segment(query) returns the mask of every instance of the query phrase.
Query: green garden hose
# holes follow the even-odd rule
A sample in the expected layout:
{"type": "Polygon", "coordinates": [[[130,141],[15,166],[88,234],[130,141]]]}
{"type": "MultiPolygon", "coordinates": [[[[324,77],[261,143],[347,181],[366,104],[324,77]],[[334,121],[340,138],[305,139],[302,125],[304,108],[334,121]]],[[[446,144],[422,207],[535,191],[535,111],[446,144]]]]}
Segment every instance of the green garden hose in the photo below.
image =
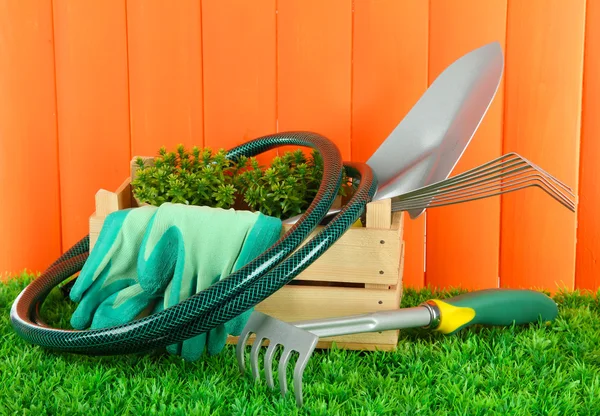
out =
{"type": "Polygon", "coordinates": [[[276,147],[287,145],[306,146],[316,149],[322,155],[324,167],[322,180],[317,194],[301,219],[276,243],[247,265],[211,286],[170,308],[129,323],[108,328],[82,331],[51,328],[38,315],[43,302],[52,289],[82,269],[89,254],[89,236],[85,237],[53,263],[44,273],[25,288],[14,301],[11,311],[11,322],[18,335],[28,342],[53,350],[92,355],[112,355],[147,351],[176,343],[208,331],[240,314],[259,303],[289,282],[313,262],[335,242],[360,216],[377,189],[377,181],[368,165],[361,163],[343,163],[338,148],[323,136],[309,132],[288,132],[265,136],[243,144],[229,151],[228,158],[235,160],[241,156],[254,156],[276,147]],[[359,180],[359,185],[348,204],[314,237],[298,250],[299,246],[319,224],[334,202],[341,184],[342,171],[345,167],[348,176],[359,180]]]}

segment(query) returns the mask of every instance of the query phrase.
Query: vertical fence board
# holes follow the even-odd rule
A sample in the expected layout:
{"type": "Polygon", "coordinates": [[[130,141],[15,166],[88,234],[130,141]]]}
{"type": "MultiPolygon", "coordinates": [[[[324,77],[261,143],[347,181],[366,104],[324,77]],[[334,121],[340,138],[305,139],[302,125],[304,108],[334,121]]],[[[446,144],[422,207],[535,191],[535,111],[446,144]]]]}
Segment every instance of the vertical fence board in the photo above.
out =
{"type": "MultiPolygon", "coordinates": [[[[505,133],[504,152],[514,151],[535,163],[574,189],[578,187],[578,169],[583,59],[585,0],[555,1],[531,1],[509,0],[508,14],[505,105],[505,133]]],[[[554,292],[558,287],[573,288],[575,272],[576,216],[539,189],[530,188],[502,196],[501,258],[501,286],[545,288],[554,292]]]]}
{"type": "MultiPolygon", "coordinates": [[[[204,85],[204,120],[205,146],[228,149],[241,143],[276,131],[276,17],[275,0],[263,0],[252,2],[241,0],[224,0],[219,2],[205,1],[202,10],[203,74],[206,81],[204,85]]],[[[267,152],[274,156],[275,151],[267,152]]]]}
{"type": "MultiPolygon", "coordinates": [[[[482,288],[498,286],[498,274],[500,234],[500,198],[489,198],[481,200],[427,210],[427,284],[436,287],[459,287],[482,288]]],[[[462,0],[451,2],[432,0],[430,6],[429,77],[430,84],[448,66],[461,56],[487,43],[498,41],[505,47],[507,0],[462,0]]],[[[499,87],[495,97],[476,133],[451,175],[458,174],[487,162],[501,155],[502,147],[503,82],[499,87]]]]}
{"type": "MultiPolygon", "coordinates": [[[[427,88],[428,3],[420,0],[402,1],[393,0],[375,1],[355,2],[353,44],[352,123],[352,160],[364,162],[370,157],[422,95],[427,88]]],[[[424,216],[412,221],[406,215],[404,239],[406,246],[403,282],[405,286],[422,287],[424,283],[423,259],[424,253],[424,216]]]]}
{"type": "Polygon", "coordinates": [[[130,158],[126,27],[125,4],[123,0],[108,0],[100,2],[72,2],[68,0],[55,0],[54,5],[54,18],[58,128],[63,239],[64,248],[69,247],[88,233],[88,218],[94,211],[94,197],[99,188],[116,189],[128,172],[128,162],[130,158]]]}
{"type": "Polygon", "coordinates": [[[12,274],[24,270],[39,271],[48,266],[61,252],[60,208],[57,151],[55,91],[52,20],[52,7],[50,1],[0,1],[0,199],[0,229],[2,233],[0,240],[0,276],[7,272],[12,274]]]}
{"type": "Polygon", "coordinates": [[[128,30],[132,153],[138,155],[155,156],[160,146],[165,146],[171,151],[178,144],[203,146],[202,83],[201,14],[200,0],[182,0],[171,2],[152,0],[129,0],[127,4],[128,30]]]}
{"type": "Polygon", "coordinates": [[[581,152],[581,159],[577,245],[576,266],[576,287],[580,289],[587,289],[595,291],[600,287],[600,140],[600,121],[599,117],[600,101],[600,2],[588,0],[586,12],[585,56],[584,64],[583,113],[581,152]]]}
{"type": "Polygon", "coordinates": [[[338,146],[344,159],[348,159],[350,155],[351,81],[352,0],[332,0],[325,2],[318,0],[283,0],[278,2],[277,44],[278,64],[278,131],[297,130],[310,130],[326,136],[338,146]]]}

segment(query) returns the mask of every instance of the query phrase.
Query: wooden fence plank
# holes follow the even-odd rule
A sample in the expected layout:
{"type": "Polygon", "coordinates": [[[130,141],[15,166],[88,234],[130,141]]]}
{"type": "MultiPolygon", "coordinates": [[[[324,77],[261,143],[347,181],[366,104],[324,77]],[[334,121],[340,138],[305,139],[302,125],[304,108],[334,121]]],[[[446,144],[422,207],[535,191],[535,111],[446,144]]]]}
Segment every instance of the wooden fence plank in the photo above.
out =
{"type": "MultiPolygon", "coordinates": [[[[499,249],[500,239],[500,198],[498,197],[427,210],[427,249],[426,282],[433,287],[468,287],[477,289],[498,286],[499,249]]],[[[505,47],[507,0],[462,0],[451,2],[432,0],[430,6],[429,78],[430,83],[449,65],[461,56],[487,43],[498,41],[505,47]]],[[[502,148],[503,94],[503,82],[499,87],[493,101],[471,142],[451,175],[456,175],[500,156],[502,148]]]]}
{"type": "MultiPolygon", "coordinates": [[[[220,1],[204,1],[202,8],[203,72],[205,78],[204,91],[204,109],[205,145],[216,149],[221,147],[227,149],[244,142],[276,131],[276,17],[275,0],[263,0],[252,2],[241,0],[224,0],[220,1]]],[[[268,155],[273,156],[276,150],[262,154],[261,161],[268,155]]]]}
{"type": "MultiPolygon", "coordinates": [[[[389,0],[355,2],[353,44],[352,149],[352,160],[365,162],[385,139],[417,101],[426,89],[427,85],[428,9],[428,3],[420,0],[403,1],[389,0]]],[[[422,287],[424,282],[424,216],[412,221],[406,215],[404,237],[406,248],[403,282],[405,286],[422,287]]]]}
{"type": "Polygon", "coordinates": [[[597,291],[600,287],[600,163],[600,121],[598,117],[600,106],[600,3],[596,1],[588,1],[586,12],[585,56],[583,94],[583,122],[582,129],[580,182],[577,245],[576,268],[576,288],[597,291]]]}
{"type": "MultiPolygon", "coordinates": [[[[508,11],[505,105],[505,131],[504,152],[514,151],[535,163],[576,190],[578,186],[580,123],[582,87],[585,0],[555,1],[533,0],[529,1],[509,0],[508,11]]],[[[577,216],[556,202],[538,188],[530,188],[506,195],[502,199],[501,255],[501,287],[535,287],[555,291],[558,287],[573,288],[575,272],[575,249],[577,216]]]]}
{"type": "Polygon", "coordinates": [[[68,248],[88,233],[88,218],[94,211],[94,197],[99,188],[112,189],[118,186],[127,175],[130,155],[127,65],[126,19],[124,2],[120,0],[108,0],[100,2],[74,2],[67,0],[55,0],[54,5],[54,16],[58,129],[63,237],[63,245],[68,248]]]}
{"type": "MultiPolygon", "coordinates": [[[[332,0],[325,2],[318,0],[287,0],[278,2],[277,44],[278,64],[278,107],[278,131],[297,130],[310,130],[323,135],[332,140],[339,148],[344,159],[350,159],[351,78],[352,0],[332,0]]],[[[281,151],[290,150],[282,147],[281,151]]]]}
{"type": "Polygon", "coordinates": [[[55,84],[51,1],[0,1],[0,149],[0,199],[0,229],[2,233],[0,240],[0,276],[6,273],[16,273],[24,270],[41,271],[54,261],[61,251],[60,204],[57,152],[55,84]]]}
{"type": "Polygon", "coordinates": [[[182,0],[171,2],[152,0],[129,0],[127,4],[128,22],[128,30],[132,151],[133,155],[155,156],[159,148],[164,145],[171,151],[179,142],[188,147],[195,145],[203,146],[201,28],[201,9],[199,0],[182,0]]]}

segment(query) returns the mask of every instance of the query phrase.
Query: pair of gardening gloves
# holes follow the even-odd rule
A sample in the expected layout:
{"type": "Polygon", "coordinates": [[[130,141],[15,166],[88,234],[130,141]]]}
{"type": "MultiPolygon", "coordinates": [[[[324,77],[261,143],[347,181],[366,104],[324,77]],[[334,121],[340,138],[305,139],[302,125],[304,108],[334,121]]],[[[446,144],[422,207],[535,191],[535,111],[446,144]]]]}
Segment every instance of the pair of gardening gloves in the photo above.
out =
{"type": "MultiPolygon", "coordinates": [[[[279,239],[282,224],[279,219],[254,212],[170,203],[164,203],[160,207],[148,206],[117,211],[107,216],[95,245],[70,292],[70,298],[79,304],[70,319],[74,329],[97,329],[123,324],[170,307],[199,292],[244,266],[279,239]]],[[[206,349],[211,356],[223,350],[228,335],[239,336],[252,310],[251,309],[208,332],[167,347],[167,351],[190,361],[197,360],[206,349]]]]}

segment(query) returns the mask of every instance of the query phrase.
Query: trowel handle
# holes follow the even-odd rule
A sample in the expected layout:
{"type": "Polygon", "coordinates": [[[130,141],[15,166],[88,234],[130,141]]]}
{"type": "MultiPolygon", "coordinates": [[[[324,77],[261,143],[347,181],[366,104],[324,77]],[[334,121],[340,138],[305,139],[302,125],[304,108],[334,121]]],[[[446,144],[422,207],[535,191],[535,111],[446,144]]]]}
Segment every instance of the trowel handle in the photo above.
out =
{"type": "Polygon", "coordinates": [[[436,299],[427,301],[423,306],[430,307],[433,312],[438,312],[439,322],[432,322],[431,327],[436,330],[445,334],[451,334],[463,328],[474,324],[495,325],[500,325],[522,324],[535,322],[540,319],[547,321],[553,320],[558,314],[557,304],[548,296],[538,291],[521,289],[487,289],[468,293],[442,300],[436,299]]]}

